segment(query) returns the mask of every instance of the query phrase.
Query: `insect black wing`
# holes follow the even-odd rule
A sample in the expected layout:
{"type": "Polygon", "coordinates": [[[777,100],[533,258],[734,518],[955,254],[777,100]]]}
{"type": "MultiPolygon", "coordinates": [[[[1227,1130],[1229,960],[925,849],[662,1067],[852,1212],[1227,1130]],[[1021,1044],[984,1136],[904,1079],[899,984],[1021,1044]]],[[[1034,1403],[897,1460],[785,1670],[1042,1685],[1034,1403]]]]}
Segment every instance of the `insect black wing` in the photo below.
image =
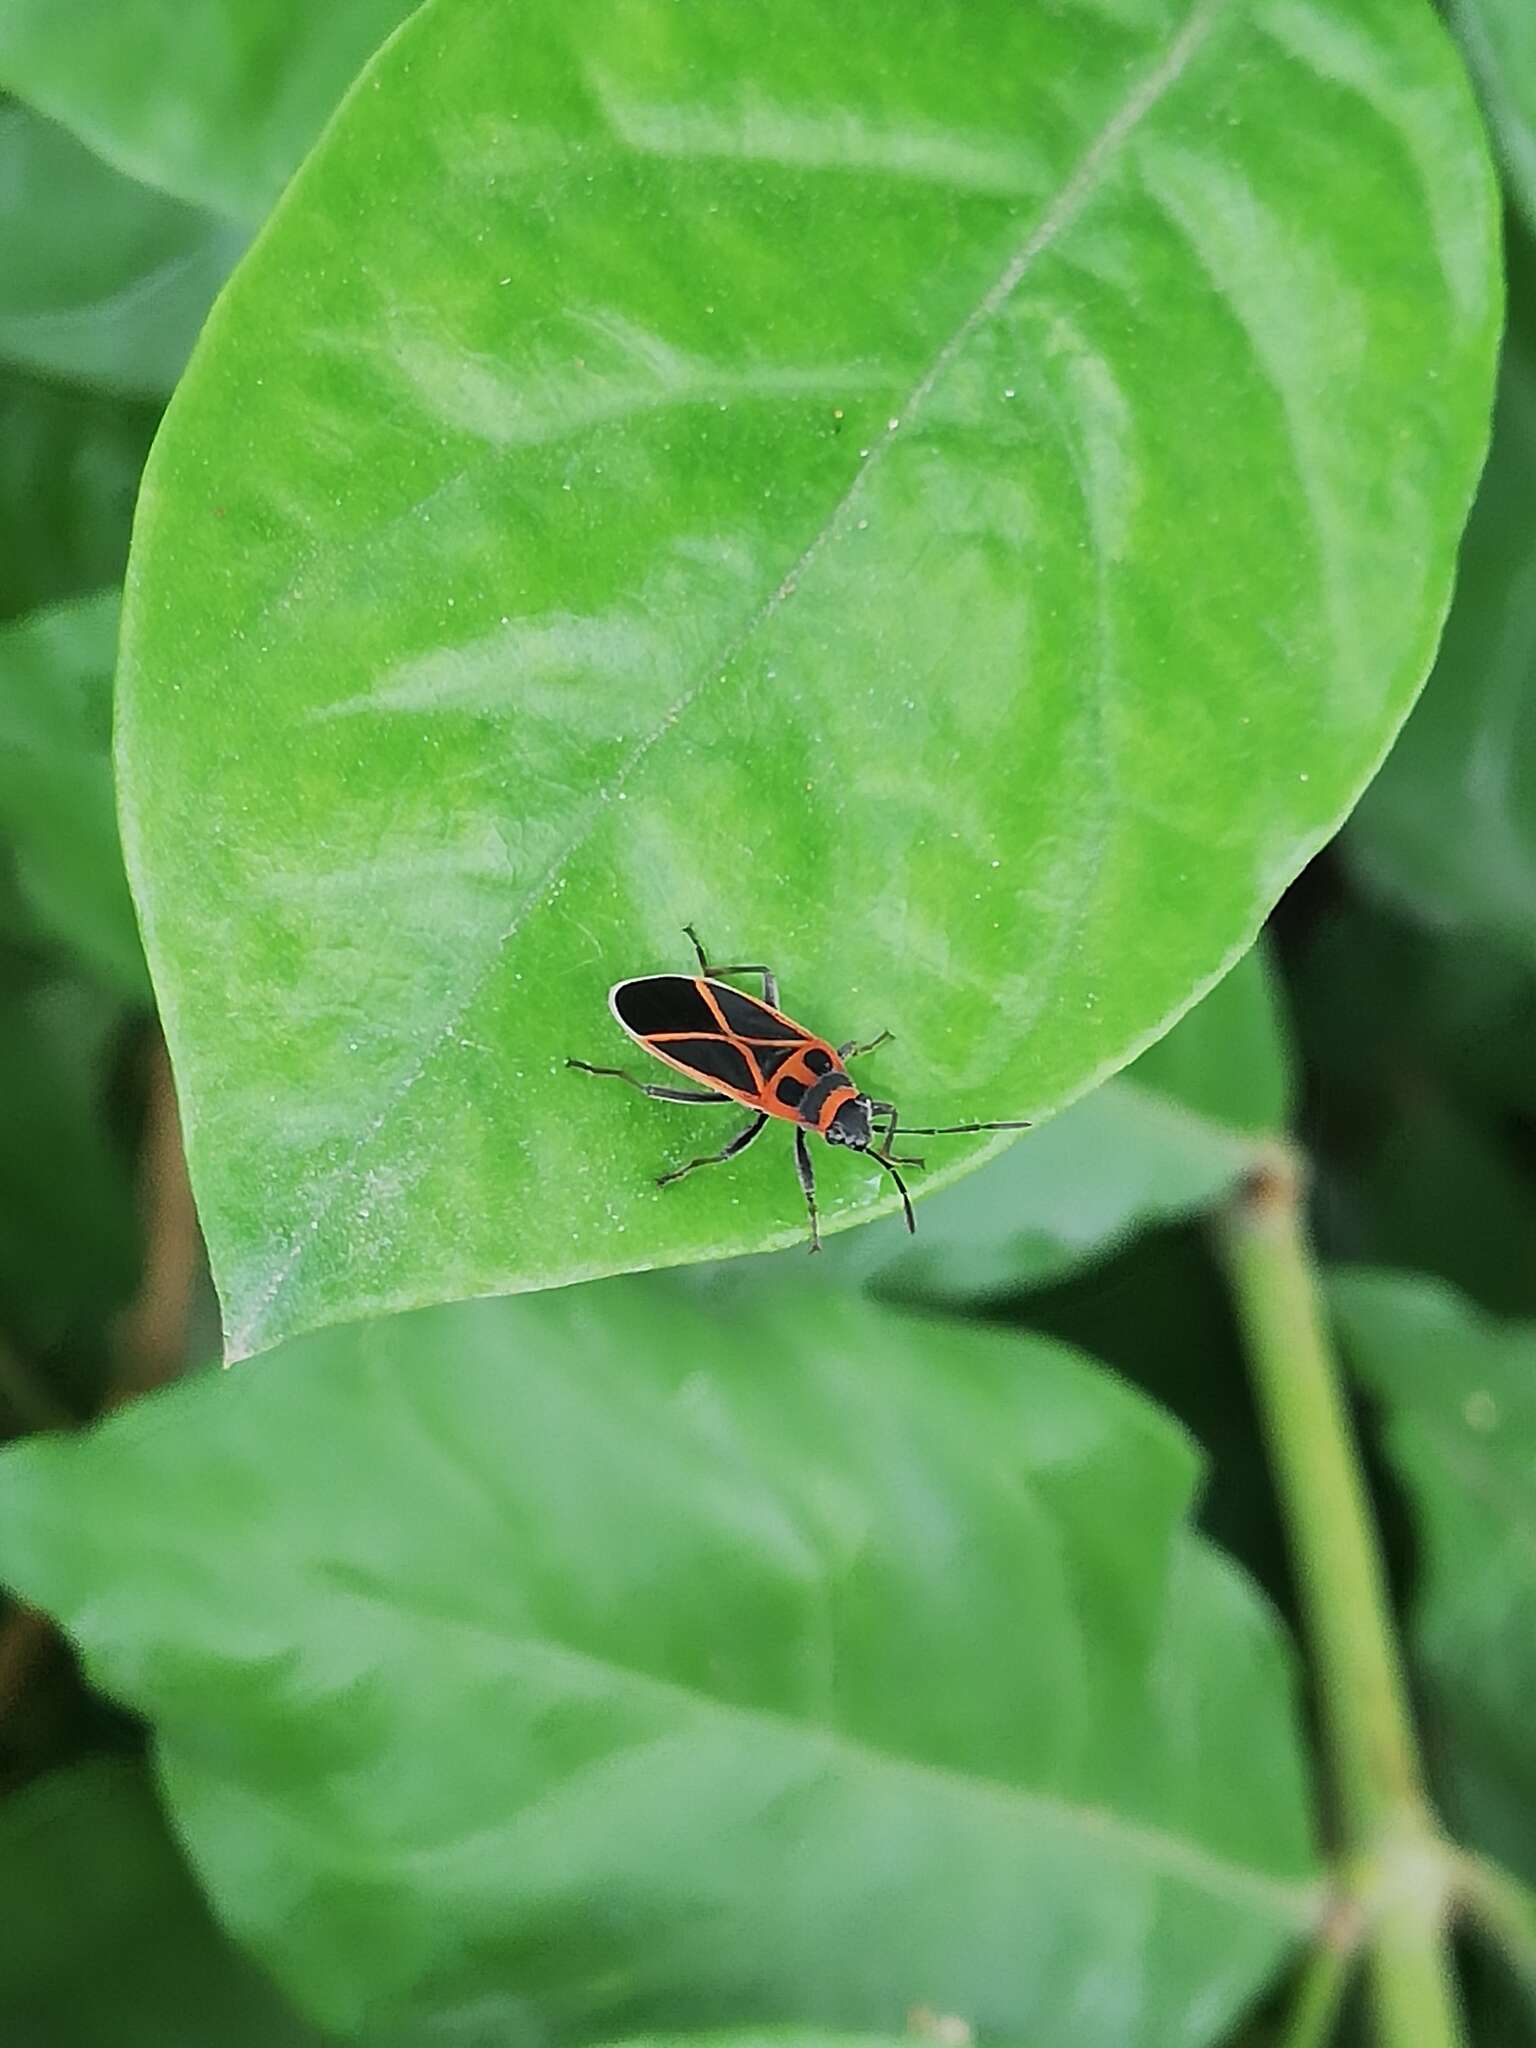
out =
{"type": "Polygon", "coordinates": [[[637,1038],[648,1038],[660,1033],[697,1033],[702,1036],[718,1035],[720,1024],[696,978],[682,975],[655,975],[618,983],[610,992],[610,1006],[621,1025],[637,1038]]]}
{"type": "Polygon", "coordinates": [[[762,1099],[767,1082],[800,1047],[817,1044],[811,1033],[722,981],[678,975],[657,975],[617,984],[610,992],[610,1004],[619,1023],[657,1056],[700,1078],[752,1100],[762,1099]]]}
{"type": "Polygon", "coordinates": [[[759,1081],[743,1051],[722,1036],[652,1040],[645,1041],[670,1061],[677,1063],[691,1073],[748,1097],[755,1097],[759,1092],[759,1081]]]}
{"type": "Polygon", "coordinates": [[[808,1040],[812,1034],[740,991],[724,983],[711,980],[709,984],[710,993],[719,1005],[727,1027],[734,1035],[751,1040],[808,1040]]]}

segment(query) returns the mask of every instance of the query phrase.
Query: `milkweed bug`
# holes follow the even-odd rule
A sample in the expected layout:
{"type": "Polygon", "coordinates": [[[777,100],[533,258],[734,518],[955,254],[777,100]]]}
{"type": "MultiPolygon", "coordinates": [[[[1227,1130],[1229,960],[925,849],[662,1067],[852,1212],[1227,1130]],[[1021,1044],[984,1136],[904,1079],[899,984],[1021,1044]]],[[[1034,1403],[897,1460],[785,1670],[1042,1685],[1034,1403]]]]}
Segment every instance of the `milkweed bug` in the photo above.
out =
{"type": "Polygon", "coordinates": [[[760,963],[712,967],[692,926],[684,926],[698,960],[698,975],[663,974],[620,981],[609,992],[609,1005],[618,1023],[637,1043],[667,1065],[709,1086],[701,1091],[651,1084],[624,1070],[568,1058],[566,1066],[591,1074],[621,1079],[652,1099],[691,1104],[739,1103],[753,1110],[752,1121],[716,1152],[697,1157],[657,1177],[659,1186],[667,1186],[702,1166],[728,1161],[747,1149],[772,1117],[794,1124],[796,1169],[809,1216],[811,1252],[820,1250],[813,1167],[806,1137],[815,1130],[829,1143],[867,1154],[890,1176],[899,1191],[909,1232],[916,1232],[912,1204],[898,1167],[924,1165],[922,1158],[895,1155],[891,1148],[897,1135],[945,1135],[1030,1127],[1022,1121],[979,1122],[940,1127],[900,1127],[895,1105],[859,1091],[844,1063],[873,1051],[893,1035],[884,1030],[866,1043],[849,1040],[835,1047],[779,1010],[777,976],[760,963]],[[724,977],[759,976],[763,1000],[748,997],[724,977]]]}

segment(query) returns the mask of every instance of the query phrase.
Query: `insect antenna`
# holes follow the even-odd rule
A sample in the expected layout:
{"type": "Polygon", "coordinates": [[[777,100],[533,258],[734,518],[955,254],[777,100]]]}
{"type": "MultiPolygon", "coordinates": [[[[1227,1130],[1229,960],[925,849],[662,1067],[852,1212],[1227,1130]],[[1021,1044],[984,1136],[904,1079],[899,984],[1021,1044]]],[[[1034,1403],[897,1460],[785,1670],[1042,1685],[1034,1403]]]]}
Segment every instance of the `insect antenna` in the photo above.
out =
{"type": "Polygon", "coordinates": [[[957,1126],[937,1127],[919,1127],[897,1126],[894,1135],[932,1135],[959,1134],[1012,1129],[1023,1129],[1033,1127],[1028,1120],[963,1123],[957,1126]]]}
{"type": "Polygon", "coordinates": [[[909,1234],[915,1234],[915,1219],[907,1188],[899,1172],[889,1161],[878,1152],[871,1150],[865,1155],[874,1160],[888,1173],[895,1183],[900,1194],[909,1234]]]}

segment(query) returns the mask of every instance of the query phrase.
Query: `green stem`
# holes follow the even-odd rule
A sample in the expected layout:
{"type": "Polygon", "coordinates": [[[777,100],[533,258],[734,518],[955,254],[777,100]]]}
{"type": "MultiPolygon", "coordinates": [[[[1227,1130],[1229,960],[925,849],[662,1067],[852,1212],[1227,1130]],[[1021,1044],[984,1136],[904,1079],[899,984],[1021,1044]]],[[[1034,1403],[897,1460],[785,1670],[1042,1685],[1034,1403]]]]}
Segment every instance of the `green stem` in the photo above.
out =
{"type": "Polygon", "coordinates": [[[1335,1939],[1327,1930],[1309,1956],[1297,1985],[1296,1996],[1280,2040],[1280,2048],[1325,2048],[1332,2039],[1357,1952],[1352,1942],[1335,1939]]]}
{"type": "Polygon", "coordinates": [[[1460,2048],[1463,2041],[1446,1932],[1450,1861],[1427,1800],[1365,1484],[1301,1221],[1299,1170],[1290,1155],[1278,1151],[1251,1174],[1227,1210],[1222,1248],[1261,1409],[1318,1679],[1320,1702],[1343,1836],[1345,1882],[1365,1913],[1372,2014],[1378,2048],[1460,2048]]]}

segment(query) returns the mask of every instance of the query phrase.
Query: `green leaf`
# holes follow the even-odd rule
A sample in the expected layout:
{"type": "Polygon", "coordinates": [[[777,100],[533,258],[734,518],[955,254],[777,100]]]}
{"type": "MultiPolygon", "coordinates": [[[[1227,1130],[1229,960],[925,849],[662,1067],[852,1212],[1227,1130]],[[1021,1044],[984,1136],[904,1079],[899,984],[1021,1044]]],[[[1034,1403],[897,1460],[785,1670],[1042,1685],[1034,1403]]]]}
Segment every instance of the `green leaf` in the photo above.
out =
{"type": "Polygon", "coordinates": [[[871,1280],[887,1298],[958,1305],[1059,1278],[1151,1225],[1212,1208],[1252,1164],[1260,1141],[1283,1135],[1290,1117],[1290,1081],[1276,1000],[1262,949],[1255,949],[1167,1034],[1124,1071],[973,1174],[942,1190],[925,1206],[916,1240],[887,1228],[843,1234],[828,1246],[821,1265],[838,1279],[871,1280]]]}
{"type": "Polygon", "coordinates": [[[118,0],[106,11],[94,0],[9,0],[0,13],[0,82],[74,129],[107,159],[148,183],[250,222],[259,221],[367,57],[409,11],[409,0],[204,0],[189,10],[181,0],[118,0]]]}
{"type": "Polygon", "coordinates": [[[127,555],[129,530],[141,471],[159,416],[158,405],[55,386],[14,373],[0,376],[0,623],[63,599],[121,581],[127,555]]]}
{"type": "Polygon", "coordinates": [[[46,1352],[124,1303],[137,1273],[138,1235],[129,1163],[109,1132],[103,1110],[109,1054],[122,1024],[121,1004],[94,987],[62,977],[19,985],[9,977],[0,982],[0,1072],[12,1079],[0,1096],[0,1335],[33,1351],[46,1352]]]}
{"type": "Polygon", "coordinates": [[[1530,1024],[1536,1009],[1536,965],[1475,936],[1443,932],[1385,913],[1378,904],[1350,900],[1321,917],[1291,957],[1288,984],[1312,1104],[1308,1136],[1322,1243],[1332,1260],[1436,1273],[1500,1314],[1536,1314],[1536,1200],[1521,1122],[1536,1114],[1536,1079],[1530,1060],[1530,1024]]]}
{"type": "Polygon", "coordinates": [[[1359,1156],[1324,1184],[1331,1252],[1354,1262],[1436,1273],[1498,1313],[1536,1312],[1536,1207],[1527,1154],[1517,1132],[1471,1113],[1431,1088],[1382,1105],[1384,1115],[1359,1156]]]}
{"type": "Polygon", "coordinates": [[[210,303],[246,239],[239,230],[119,175],[58,126],[19,105],[0,105],[0,260],[0,357],[40,373],[135,396],[161,396],[173,387],[210,303]]]}
{"type": "Polygon", "coordinates": [[[23,896],[41,925],[73,946],[105,977],[131,997],[147,999],[148,987],[118,841],[110,758],[112,676],[116,650],[119,592],[111,589],[0,628],[0,832],[11,844],[23,896]]]}
{"type": "MultiPolygon", "coordinates": [[[[380,55],[222,299],[156,446],[129,583],[119,717],[125,844],[183,1093],[194,1176],[236,1355],[340,1316],[795,1242],[804,1216],[783,1149],[658,1192],[657,1170],[730,1134],[730,1113],[662,1110],[563,1065],[624,1055],[603,994],[621,976],[686,965],[685,919],[727,958],[772,959],[792,1009],[835,1037],[893,1027],[878,1073],[916,1122],[1045,1115],[1141,1050],[1247,945],[1278,892],[1354,801],[1425,672],[1483,439],[1494,322],[1492,187],[1464,77],[1426,9],[1380,0],[1352,9],[1169,1],[1107,26],[1102,11],[952,3],[905,37],[884,5],[774,7],[745,36],[659,0],[504,8],[498,0],[433,0],[380,55]]],[[[892,1199],[876,1168],[829,1157],[822,1201],[833,1227],[892,1199]]],[[[949,1140],[951,1175],[981,1151],[949,1140]]]]}
{"type": "Polygon", "coordinates": [[[1355,898],[1319,919],[1304,948],[1293,954],[1287,984],[1304,1062],[1317,1071],[1329,1105],[1339,1092],[1389,1092],[1393,1119],[1404,1117],[1426,1088],[1441,1088],[1483,1112],[1536,1118],[1536,1074],[1530,1058],[1530,1019],[1536,1007],[1536,962],[1479,935],[1448,934],[1355,898]]]}
{"type": "Polygon", "coordinates": [[[1417,1524],[1420,1571],[1413,1612],[1413,1644],[1429,1699],[1456,1819],[1474,1841],[1529,1877],[1536,1876],[1536,1742],[1532,1738],[1530,1704],[1536,1689],[1536,1326],[1489,1321],[1445,1285],[1421,1278],[1360,1272],[1336,1278],[1331,1295],[1352,1366],[1384,1406],[1387,1449],[1406,1486],[1417,1524]]]}
{"type": "MultiPolygon", "coordinates": [[[[1517,291],[1504,347],[1492,448],[1462,549],[1457,592],[1431,683],[1345,836],[1344,847],[1365,886],[1446,928],[1492,935],[1536,963],[1536,625],[1536,531],[1529,516],[1536,469],[1536,277],[1517,291]]],[[[1519,245],[1512,251],[1519,274],[1532,266],[1532,251],[1519,245]]]]}
{"type": "Polygon", "coordinates": [[[217,1930],[184,1867],[143,1772],[124,1764],[96,1761],[58,1772],[0,1803],[0,2001],[9,2041],[31,2048],[239,2048],[319,2048],[320,2037],[294,2014],[217,1930]]]}
{"type": "Polygon", "coordinates": [[[0,1456],[0,1554],[15,1588],[62,1620],[103,1688],[149,1715],[176,1820],[222,1918],[325,2024],[474,2012],[566,2038],[734,2020],[896,2028],[913,2005],[964,2018],[984,2040],[1116,2048],[1214,2042],[1309,1922],[1312,1857],[1286,1662],[1272,1617],[1230,1565],[1184,1525],[1196,1466],[1186,1439],[1131,1391],[1062,1347],[885,1312],[851,1294],[742,1286],[712,1314],[654,1278],[440,1311],[308,1340],[244,1373],[208,1376],[125,1411],[88,1439],[36,1440],[0,1456]]]}
{"type": "Polygon", "coordinates": [[[1536,226],[1536,13],[1525,0],[1448,0],[1448,13],[1475,76],[1496,137],[1510,188],[1532,226],[1536,226]]]}
{"type": "MultiPolygon", "coordinates": [[[[817,2030],[775,2027],[722,2029],[627,2036],[605,2048],[922,2048],[923,2043],[942,2042],[947,2038],[942,2031],[935,2032],[921,2028],[884,2037],[868,2034],[830,2033],[817,2030]]],[[[946,2016],[933,2015],[929,2024],[940,2029],[946,2016]]]]}

